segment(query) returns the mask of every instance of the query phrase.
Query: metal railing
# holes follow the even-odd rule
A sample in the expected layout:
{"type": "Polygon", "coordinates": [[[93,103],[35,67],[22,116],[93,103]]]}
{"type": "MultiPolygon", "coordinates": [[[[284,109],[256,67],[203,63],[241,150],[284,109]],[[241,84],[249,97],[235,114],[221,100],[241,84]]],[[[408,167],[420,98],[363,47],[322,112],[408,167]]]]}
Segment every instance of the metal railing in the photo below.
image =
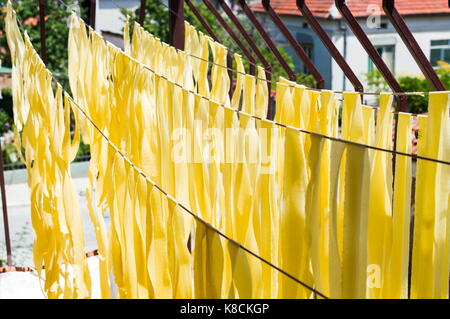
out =
{"type": "MultiPolygon", "coordinates": [[[[336,7],[380,72],[384,79],[399,99],[398,111],[407,111],[407,97],[403,90],[348,7],[345,0],[335,0],[336,7]]],[[[395,7],[395,0],[383,0],[383,10],[413,57],[433,89],[437,91],[446,90],[429,61],[419,46],[412,33],[395,7]]],[[[231,21],[248,44],[249,49],[223,18],[217,8],[208,0],[202,0],[208,9],[236,43],[251,63],[251,73],[254,74],[256,62],[253,53],[265,69],[270,93],[271,73],[273,67],[264,57],[256,44],[246,31],[231,9],[224,0],[219,0],[218,4],[231,21]]],[[[355,91],[364,93],[364,88],[361,82],[334,44],[332,40],[324,30],[321,24],[308,7],[307,2],[315,1],[296,0],[297,7],[314,32],[322,42],[332,58],[340,68],[346,77],[351,83],[355,91]]],[[[168,0],[170,23],[170,39],[173,46],[180,50],[184,50],[184,7],[185,3],[200,22],[210,36],[216,41],[220,42],[220,40],[209,25],[192,0],[168,0]]],[[[317,68],[313,61],[306,53],[300,42],[296,40],[271,5],[270,0],[262,0],[262,4],[265,11],[290,44],[298,56],[309,70],[316,81],[318,89],[322,89],[325,85],[324,77],[317,68]]],[[[263,26],[258,20],[245,0],[239,0],[238,2],[245,15],[258,32],[290,79],[296,80],[295,74],[288,64],[263,26]]],[[[0,144],[0,185],[7,254],[7,265],[12,267],[12,257],[5,189],[4,170],[14,166],[3,165],[2,149],[0,144]]],[[[46,0],[39,0],[40,55],[45,64],[47,58],[45,24],[46,0]]],[[[91,27],[95,29],[96,0],[90,0],[87,20],[91,27]]],[[[139,23],[143,25],[146,13],[146,0],[140,0],[139,23]]],[[[228,62],[231,66],[229,57],[228,62]]]]}

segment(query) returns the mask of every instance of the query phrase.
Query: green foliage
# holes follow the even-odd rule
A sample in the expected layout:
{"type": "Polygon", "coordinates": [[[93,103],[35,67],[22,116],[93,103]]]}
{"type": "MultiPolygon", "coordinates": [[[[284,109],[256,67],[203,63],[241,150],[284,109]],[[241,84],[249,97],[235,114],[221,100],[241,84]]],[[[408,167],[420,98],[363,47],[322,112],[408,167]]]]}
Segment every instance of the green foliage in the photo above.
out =
{"type": "Polygon", "coordinates": [[[2,97],[0,100],[0,136],[9,131],[11,128],[13,124],[12,98],[11,89],[2,89],[2,97]]]}
{"type": "Polygon", "coordinates": [[[4,109],[0,109],[0,135],[6,133],[4,132],[8,132],[11,126],[10,120],[11,122],[11,118],[4,109]]]}
{"type": "Polygon", "coordinates": [[[16,147],[12,144],[10,143],[5,143],[2,150],[3,160],[4,164],[11,164],[20,162],[20,160],[18,156],[16,147]]]}
{"type": "MultiPolygon", "coordinates": [[[[417,77],[403,76],[398,79],[400,86],[407,92],[425,92],[430,91],[430,87],[426,79],[417,77]]],[[[428,96],[408,96],[408,107],[410,112],[415,113],[423,113],[427,112],[428,106],[428,96]]]]}
{"type": "MultiPolygon", "coordinates": [[[[424,77],[408,76],[402,76],[397,78],[400,85],[405,92],[428,92],[432,90],[428,82],[424,77]]],[[[368,91],[375,92],[390,91],[390,89],[378,70],[374,69],[374,70],[366,74],[366,78],[368,85],[368,91]]],[[[428,96],[414,95],[416,96],[408,96],[407,100],[408,106],[408,111],[417,114],[422,113],[426,113],[428,109],[428,96]]],[[[447,90],[450,90],[450,69],[442,69],[437,71],[437,74],[447,90]]]]}
{"type": "MultiPolygon", "coordinates": [[[[58,1],[46,1],[46,32],[47,66],[52,72],[64,74],[67,72],[67,58],[68,54],[67,50],[68,32],[67,18],[71,15],[66,7],[58,1]]],[[[38,7],[38,1],[34,0],[21,0],[13,2],[13,6],[16,11],[18,19],[22,22],[20,25],[28,34],[33,45],[38,52],[40,52],[39,10],[38,7]]],[[[0,32],[0,58],[5,66],[11,67],[11,63],[9,51],[6,39],[4,32],[0,32]]],[[[6,15],[6,8],[0,7],[0,30],[4,30],[4,19],[6,15]]],[[[69,0],[64,0],[65,5],[70,5],[75,1],[69,0]]],[[[82,16],[85,11],[82,9],[82,16]]],[[[6,4],[5,0],[2,4],[6,4]]]]}
{"type": "Polygon", "coordinates": [[[368,84],[367,90],[371,92],[375,92],[379,93],[385,91],[389,91],[389,87],[382,76],[380,72],[376,69],[372,69],[372,70],[368,72],[365,76],[366,77],[366,81],[368,84]]]}
{"type": "Polygon", "coordinates": [[[82,140],[80,142],[79,148],[77,153],[77,157],[85,156],[90,155],[90,148],[89,144],[84,144],[82,140]]]}
{"type": "MultiPolygon", "coordinates": [[[[58,1],[46,1],[46,31],[47,66],[52,72],[63,75],[67,73],[67,67],[68,53],[67,49],[68,33],[68,19],[70,16],[70,10],[58,1]]],[[[22,32],[26,31],[36,51],[40,53],[39,9],[37,0],[21,0],[12,2],[20,22],[19,26],[22,32]]],[[[10,89],[2,89],[3,96],[0,100],[0,135],[2,135],[10,130],[13,124],[12,98],[10,89]]],[[[6,11],[6,0],[0,3],[0,58],[4,66],[11,67],[11,59],[6,37],[4,32],[6,11]]],[[[12,163],[16,161],[17,156],[15,147],[10,144],[6,144],[3,151],[3,155],[5,164],[12,163]]],[[[68,88],[67,79],[58,79],[67,90],[68,88]]],[[[71,0],[64,0],[65,5],[70,5],[76,2],[71,0]]],[[[81,147],[81,153],[86,153],[86,147],[81,147]]],[[[82,8],[81,10],[83,18],[86,10],[82,8]]]]}
{"type": "Polygon", "coordinates": [[[297,77],[296,82],[300,84],[304,85],[307,87],[312,88],[316,87],[316,83],[317,83],[313,76],[309,74],[300,73],[296,74],[297,77]]]}
{"type": "MultiPolygon", "coordinates": [[[[144,28],[151,33],[167,43],[169,42],[169,13],[168,8],[159,1],[147,1],[146,12],[146,17],[144,21],[144,28]]],[[[248,72],[249,64],[245,55],[237,46],[226,31],[220,24],[214,16],[201,1],[194,1],[195,5],[222,44],[230,49],[230,54],[237,53],[243,57],[245,67],[248,72]]],[[[265,58],[272,67],[272,80],[276,81],[279,76],[287,77],[287,75],[263,40],[248,20],[238,14],[239,19],[250,36],[256,44],[265,58]]],[[[209,35],[187,5],[185,5],[185,19],[198,30],[202,31],[204,34],[209,35]]],[[[314,86],[315,82],[312,76],[304,74],[298,74],[298,81],[296,82],[309,86],[314,86]]],[[[123,8],[121,10],[123,15],[129,18],[131,22],[137,21],[139,16],[139,8],[134,11],[123,8]]],[[[291,56],[280,46],[278,48],[290,67],[294,70],[294,64],[291,56]]],[[[235,28],[233,29],[243,43],[248,44],[245,40],[235,28]]],[[[226,16],[222,16],[233,28],[234,24],[226,16]]],[[[258,61],[255,54],[254,58],[258,61]]]]}

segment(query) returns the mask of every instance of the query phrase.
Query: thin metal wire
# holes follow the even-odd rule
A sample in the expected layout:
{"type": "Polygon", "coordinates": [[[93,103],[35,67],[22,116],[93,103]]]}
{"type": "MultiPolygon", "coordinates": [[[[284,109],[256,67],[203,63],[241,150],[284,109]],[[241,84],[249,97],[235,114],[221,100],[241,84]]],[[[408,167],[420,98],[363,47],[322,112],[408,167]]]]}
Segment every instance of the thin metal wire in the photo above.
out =
{"type": "MultiPolygon", "coordinates": [[[[234,73],[244,75],[248,75],[247,73],[236,70],[227,66],[222,65],[195,55],[191,54],[167,44],[178,52],[181,52],[191,57],[225,69],[234,73]]],[[[424,96],[428,95],[433,92],[385,92],[394,96],[424,96]]],[[[276,85],[279,85],[291,88],[296,88],[301,84],[293,85],[284,83],[270,80],[254,76],[255,79],[276,85]]],[[[352,92],[360,95],[379,96],[382,92],[352,92]]],[[[237,54],[241,56],[243,60],[255,66],[262,67],[246,59],[239,53],[233,51],[228,48],[226,49],[233,54],[237,54]]],[[[321,92],[325,90],[319,89],[306,87],[303,89],[310,91],[321,92]]],[[[158,1],[171,12],[177,16],[179,15],[162,2],[159,0],[158,1]]],[[[342,95],[351,91],[331,91],[336,94],[340,94],[342,95]]],[[[116,7],[120,9],[122,7],[113,0],[111,0],[116,7]]],[[[58,1],[67,7],[69,7],[61,0],[56,0],[58,1]]],[[[143,26],[141,26],[145,32],[151,35],[149,32],[145,30],[143,26]]],[[[391,112],[394,114],[397,114],[401,112],[391,112]]],[[[264,69],[264,70],[273,75],[271,72],[264,69]]],[[[418,114],[409,113],[412,115],[416,115],[418,114]]],[[[376,107],[373,108],[377,109],[376,107]]]]}
{"type": "MultiPolygon", "coordinates": [[[[427,95],[431,92],[389,92],[389,94],[396,96],[408,96],[427,95]]],[[[179,17],[179,15],[169,7],[160,0],[156,0],[165,7],[172,13],[178,17],[179,17]]],[[[281,83],[268,80],[267,79],[257,78],[258,79],[274,84],[280,84],[285,85],[289,87],[296,87],[293,85],[288,85],[281,83]]],[[[372,95],[376,96],[381,94],[378,92],[354,92],[363,95],[372,95]]],[[[217,66],[228,69],[229,70],[234,71],[234,69],[232,69],[226,66],[216,64],[217,66]]],[[[348,92],[349,91],[333,91],[334,93],[341,94],[348,92]]],[[[318,91],[322,91],[321,89],[309,88],[305,88],[308,90],[318,91]]],[[[258,66],[258,65],[249,61],[243,57],[242,58],[242,59],[251,64],[258,66]]],[[[189,54],[192,57],[204,60],[201,57],[193,56],[189,54]]],[[[235,53],[240,55],[240,54],[232,51],[227,48],[231,53],[235,54],[235,53]]],[[[215,64],[214,62],[210,62],[210,63],[215,64]]],[[[273,73],[269,72],[267,72],[271,74],[273,73]]],[[[242,72],[238,72],[236,73],[240,73],[242,72]]],[[[438,92],[442,92],[444,91],[440,91],[438,92]]],[[[205,60],[207,63],[208,61],[205,60]]]]}
{"type": "MultiPolygon", "coordinates": [[[[164,43],[169,46],[178,52],[208,63],[219,67],[224,68],[237,74],[246,75],[246,76],[249,74],[234,69],[214,62],[191,54],[170,45],[170,44],[164,43]]],[[[256,77],[258,76],[253,76],[255,79],[267,82],[272,84],[279,85],[292,88],[299,88],[295,85],[290,85],[285,83],[272,81],[262,78],[256,77]]],[[[320,89],[304,87],[305,91],[306,90],[321,92],[325,90],[320,89]]],[[[136,22],[143,30],[147,35],[154,37],[151,33],[145,30],[143,26],[136,22]]],[[[337,94],[341,94],[346,93],[343,91],[330,91],[337,94]]],[[[376,95],[380,95],[380,93],[373,93],[361,92],[364,94],[369,95],[371,94],[376,95]]],[[[403,112],[397,111],[392,111],[391,114],[398,114],[403,112]]],[[[380,108],[371,106],[367,106],[373,109],[377,110],[380,108]]],[[[414,113],[407,113],[413,116],[416,116],[420,114],[414,113]]],[[[394,95],[390,92],[386,93],[394,95]]],[[[337,100],[343,101],[343,99],[339,99],[337,100]]],[[[412,93],[411,91],[406,93],[412,93]]]]}
{"type": "MultiPolygon", "coordinates": [[[[187,55],[191,57],[202,61],[219,67],[224,68],[234,73],[244,75],[248,75],[247,73],[239,71],[234,69],[214,62],[195,55],[191,54],[167,44],[169,46],[177,51],[187,55]]],[[[271,84],[279,85],[291,88],[296,88],[299,86],[278,82],[272,81],[254,76],[255,79],[259,80],[264,81],[271,84]]],[[[428,92],[405,92],[400,95],[405,95],[424,96],[430,93],[428,92]]],[[[381,93],[374,92],[356,92],[363,95],[372,95],[377,96],[381,93]]],[[[313,88],[306,87],[303,89],[307,90],[321,92],[324,90],[313,88]]],[[[153,36],[152,34],[145,30],[143,26],[136,22],[148,35],[153,36]]],[[[334,93],[342,95],[346,91],[331,91],[334,93]]],[[[391,114],[398,114],[403,112],[397,111],[391,111],[391,114]]],[[[420,114],[414,113],[407,113],[413,116],[417,116],[420,114]]],[[[61,0],[57,0],[67,7],[69,7],[61,0]]],[[[392,95],[398,95],[394,92],[386,92],[392,95]]],[[[164,4],[162,4],[172,12],[176,13],[164,4]]],[[[112,0],[119,9],[121,7],[113,0],[112,0]]],[[[368,106],[376,110],[380,108],[376,107],[368,106]]],[[[234,53],[233,51],[229,50],[232,53],[241,55],[238,53],[234,53]]],[[[343,99],[338,99],[339,101],[343,101],[343,99]]],[[[250,60],[246,62],[252,63],[250,60]]],[[[267,71],[268,73],[272,74],[271,72],[267,71]]],[[[241,56],[244,60],[246,59],[241,56]]],[[[256,64],[253,65],[257,66],[256,64]]]]}
{"type": "MultiPolygon", "coordinates": [[[[446,165],[450,165],[450,161],[445,161],[409,153],[405,153],[393,150],[385,149],[369,145],[333,137],[314,132],[309,131],[305,130],[295,127],[287,125],[282,124],[269,119],[261,118],[256,116],[227,106],[223,104],[213,100],[194,91],[190,90],[160,74],[159,74],[154,70],[148,67],[134,58],[127,55],[133,61],[157,76],[182,89],[203,99],[216,104],[220,106],[231,110],[239,114],[242,114],[249,117],[260,121],[264,121],[274,125],[286,128],[295,130],[299,132],[327,139],[334,141],[374,150],[381,151],[396,155],[401,155],[409,157],[415,160],[424,160],[438,163],[446,165]]],[[[104,38],[88,25],[87,26],[91,31],[97,33],[102,39],[104,38]]],[[[402,112],[393,112],[391,113],[398,114],[402,112]]],[[[339,93],[340,92],[331,91],[335,93],[339,93]]],[[[310,89],[309,87],[304,89],[310,89]]],[[[314,90],[319,90],[317,89],[311,89],[314,90]]],[[[61,1],[63,0],[56,0],[61,1]]]]}
{"type": "MultiPolygon", "coordinates": [[[[140,174],[151,184],[155,187],[169,199],[178,206],[188,213],[195,219],[221,236],[234,244],[239,248],[245,251],[266,264],[280,272],[309,290],[327,300],[329,298],[318,291],[261,257],[226,235],[199,217],[165,191],[148,177],[142,170],[135,166],[121,150],[113,143],[109,139],[91,119],[79,105],[64,91],[66,95],[71,101],[94,127],[105,139],[112,148],[136,171],[140,174]]],[[[133,59],[137,63],[141,65],[146,69],[150,71],[156,75],[188,92],[218,105],[236,112],[261,121],[265,121],[274,125],[280,126],[298,131],[304,133],[313,135],[339,142],[347,143],[353,145],[391,153],[410,157],[418,159],[426,160],[448,165],[450,165],[450,162],[442,161],[434,159],[401,152],[393,151],[345,140],[340,139],[313,132],[311,132],[265,119],[228,107],[222,104],[200,95],[198,93],[186,89],[180,85],[171,81],[165,77],[158,74],[153,70],[133,59]]],[[[56,79],[52,76],[52,80],[56,81],[56,79]]],[[[56,84],[62,88],[58,82],[56,84]]],[[[20,26],[20,21],[17,22],[20,26]]],[[[61,0],[57,0],[60,1],[64,4],[61,0]]]]}
{"type": "Polygon", "coordinates": [[[170,200],[175,204],[191,215],[195,219],[203,224],[208,228],[246,252],[278,271],[317,295],[321,296],[322,298],[329,299],[328,297],[302,281],[276,266],[270,262],[247,248],[238,242],[226,235],[216,228],[204,220],[187,208],[175,198],[158,185],[151,179],[126,156],[106,135],[85,112],[81,106],[77,103],[66,93],[66,95],[70,100],[80,111],[99,133],[118,154],[137,172],[149,183],[156,188],[170,200]]]}
{"type": "MultiPolygon", "coordinates": [[[[157,0],[158,2],[170,11],[170,12],[178,17],[179,17],[178,13],[173,10],[168,6],[160,0],[157,0]]],[[[261,66],[253,62],[248,60],[247,58],[243,57],[242,56],[242,60],[243,60],[254,66],[261,66]]],[[[239,54],[241,57],[242,55],[242,54],[232,50],[228,48],[227,49],[228,51],[233,54],[239,54]]],[[[265,70],[268,73],[272,75],[273,75],[273,73],[269,71],[265,70]]],[[[219,65],[223,67],[225,66],[219,65]]]]}
{"type": "Polygon", "coordinates": [[[381,148],[369,145],[351,141],[333,137],[314,132],[309,131],[288,125],[283,124],[267,119],[256,116],[225,105],[200,94],[194,91],[187,89],[180,84],[177,83],[158,73],[132,57],[127,55],[130,59],[155,75],[180,88],[185,91],[224,108],[257,120],[269,123],[278,126],[294,130],[303,133],[327,139],[334,141],[356,146],[389,153],[393,154],[406,156],[416,160],[418,159],[423,160],[434,162],[446,165],[450,165],[450,161],[445,161],[413,154],[407,153],[386,149],[381,148]]]}
{"type": "MultiPolygon", "coordinates": [[[[188,213],[195,219],[203,224],[208,228],[238,247],[284,275],[309,290],[315,295],[318,295],[325,299],[330,299],[323,294],[294,276],[283,270],[247,248],[235,240],[226,235],[216,228],[204,220],[187,208],[175,198],[158,185],[151,179],[126,156],[106,135],[87,114],[81,106],[67,93],[53,75],[51,78],[56,84],[65,94],[66,97],[70,100],[73,105],[75,105],[84,116],[94,127],[99,133],[118,154],[137,172],[149,183],[163,194],[176,205],[178,206],[188,213]]],[[[53,74],[45,67],[50,76],[53,74]]],[[[89,26],[92,31],[93,29],[89,26]]]]}

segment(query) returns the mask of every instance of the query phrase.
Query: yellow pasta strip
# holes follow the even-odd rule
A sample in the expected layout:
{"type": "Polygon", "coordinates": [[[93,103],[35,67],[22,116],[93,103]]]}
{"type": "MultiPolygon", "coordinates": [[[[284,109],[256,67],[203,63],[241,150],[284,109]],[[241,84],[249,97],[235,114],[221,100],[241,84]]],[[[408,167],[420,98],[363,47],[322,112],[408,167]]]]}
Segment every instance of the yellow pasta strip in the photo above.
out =
{"type": "Polygon", "coordinates": [[[71,178],[70,165],[78,149],[79,133],[77,119],[75,115],[75,129],[73,142],[70,137],[70,114],[72,105],[64,98],[61,87],[58,86],[54,94],[52,87],[52,77],[35,51],[28,36],[22,37],[18,28],[15,13],[8,1],[5,27],[11,52],[14,72],[13,87],[15,121],[17,128],[16,132],[18,152],[22,153],[21,146],[25,149],[24,159],[27,167],[27,176],[30,189],[31,215],[35,238],[33,252],[36,269],[40,275],[45,266],[45,292],[49,298],[89,298],[91,293],[91,283],[84,250],[84,235],[78,200],[71,178]]]}
{"type": "MultiPolygon", "coordinates": [[[[412,162],[410,158],[400,155],[396,155],[395,166],[396,171],[394,185],[393,217],[392,224],[393,236],[392,247],[387,276],[384,286],[386,286],[386,292],[383,297],[389,298],[406,299],[408,296],[408,274],[410,229],[411,211],[411,194],[412,172],[412,162]]],[[[405,153],[412,153],[412,119],[410,114],[404,113],[399,113],[398,118],[396,145],[396,150],[405,153]]]]}
{"type": "MultiPolygon", "coordinates": [[[[418,160],[417,167],[416,200],[413,252],[411,298],[448,298],[448,215],[448,198],[449,194],[448,179],[448,168],[429,161],[418,160]]],[[[418,155],[434,158],[448,158],[448,143],[449,121],[448,117],[449,103],[449,92],[434,92],[429,95],[429,118],[419,117],[419,132],[418,155]]]]}
{"type": "MultiPolygon", "coordinates": [[[[378,151],[374,152],[371,170],[371,179],[368,218],[368,263],[369,267],[377,267],[373,270],[379,273],[381,283],[368,283],[368,298],[382,298],[386,290],[385,286],[388,274],[388,260],[390,254],[392,239],[392,157],[389,153],[378,151]]],[[[376,138],[376,147],[387,149],[391,149],[392,145],[392,117],[391,108],[393,97],[387,94],[381,94],[376,138]]]]}
{"type": "MultiPolygon", "coordinates": [[[[367,210],[369,190],[369,179],[368,154],[367,149],[347,144],[346,151],[345,171],[344,218],[343,250],[342,267],[343,272],[342,285],[342,298],[364,298],[366,295],[366,266],[367,261],[366,257],[367,253],[366,247],[367,239],[367,210]]],[[[344,130],[344,121],[342,129],[351,141],[363,143],[365,134],[362,111],[360,103],[360,96],[356,93],[344,93],[344,110],[343,119],[345,116],[348,120],[345,124],[348,125],[344,130]]]]}

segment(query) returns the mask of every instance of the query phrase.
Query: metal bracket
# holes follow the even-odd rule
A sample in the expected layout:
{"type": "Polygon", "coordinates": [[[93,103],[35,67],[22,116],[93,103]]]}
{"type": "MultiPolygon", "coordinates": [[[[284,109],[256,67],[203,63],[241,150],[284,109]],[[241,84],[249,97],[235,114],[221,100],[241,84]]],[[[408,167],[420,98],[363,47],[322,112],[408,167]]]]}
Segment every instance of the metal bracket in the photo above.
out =
{"type": "MultiPolygon", "coordinates": [[[[271,70],[272,70],[270,65],[261,52],[258,47],[252,39],[238,19],[234,14],[231,9],[224,0],[218,0],[219,3],[227,15],[231,20],[245,39],[247,41],[257,57],[262,64],[265,70],[266,78],[268,80],[267,85],[269,93],[271,90],[271,82],[270,82],[272,78],[271,74],[271,70]]],[[[269,112],[270,110],[270,98],[268,102],[269,104],[269,112]]]]}
{"type": "Polygon", "coordinates": [[[336,62],[341,69],[352,84],[355,91],[359,92],[363,92],[364,89],[362,84],[354,73],[353,71],[328,35],[314,16],[306,4],[305,0],[297,0],[296,4],[303,16],[308,22],[311,27],[320,39],[332,57],[336,62]]]}
{"type": "MultiPolygon", "coordinates": [[[[208,23],[204,18],[202,15],[195,6],[190,0],[186,0],[186,2],[189,7],[193,13],[214,41],[220,43],[219,39],[218,38],[208,23]]],[[[227,67],[229,68],[228,73],[230,79],[230,83],[232,83],[233,76],[232,73],[232,69],[233,65],[232,58],[229,52],[227,54],[227,67]]],[[[231,84],[229,93],[230,97],[232,96],[233,88],[231,84]]]]}
{"type": "MultiPolygon", "coordinates": [[[[256,62],[253,56],[228,24],[223,18],[214,6],[210,1],[211,0],[203,0],[204,3],[211,12],[212,13],[227,32],[242,51],[249,61],[251,62],[250,67],[250,72],[251,74],[255,74],[255,66],[256,62]]],[[[190,0],[186,0],[190,2],[192,1],[190,0]]]]}
{"type": "Polygon", "coordinates": [[[386,15],[391,22],[417,64],[428,81],[433,89],[437,91],[444,91],[446,90],[433,68],[430,62],[424,53],[415,39],[412,33],[409,29],[404,20],[401,16],[398,11],[395,7],[395,0],[383,0],[383,9],[386,15]]]}
{"type": "Polygon", "coordinates": [[[308,56],[299,43],[293,36],[286,26],[272,7],[269,0],[262,0],[262,4],[265,10],[274,23],[279,29],[291,45],[298,56],[302,60],[305,65],[310,71],[317,83],[316,87],[323,90],[325,82],[321,74],[316,67],[309,56],[308,56]]]}
{"type": "Polygon", "coordinates": [[[264,28],[258,20],[247,4],[245,0],[239,0],[239,3],[243,10],[246,15],[255,27],[259,33],[279,62],[282,67],[285,71],[291,81],[296,81],[296,76],[292,69],[289,66],[283,57],[278,49],[268,35],[264,28]]]}
{"type": "MultiPolygon", "coordinates": [[[[403,90],[375,48],[368,37],[363,30],[347,6],[344,0],[334,0],[337,8],[352,30],[354,34],[363,47],[374,63],[390,87],[393,91],[399,93],[403,93],[403,90]]],[[[406,96],[399,96],[398,105],[401,112],[407,111],[407,100],[406,96]]]]}

